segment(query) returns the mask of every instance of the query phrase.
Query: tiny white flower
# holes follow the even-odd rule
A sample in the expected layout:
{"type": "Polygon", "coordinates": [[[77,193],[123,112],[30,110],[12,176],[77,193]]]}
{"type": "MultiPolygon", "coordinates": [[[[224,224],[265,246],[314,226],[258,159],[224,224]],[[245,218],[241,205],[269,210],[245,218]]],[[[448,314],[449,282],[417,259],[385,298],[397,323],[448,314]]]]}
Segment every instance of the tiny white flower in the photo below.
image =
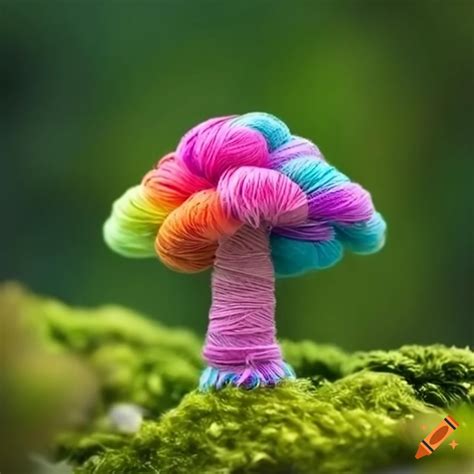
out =
{"type": "Polygon", "coordinates": [[[143,418],[143,408],[137,405],[130,403],[117,403],[112,406],[109,411],[108,416],[113,428],[122,433],[132,434],[137,432],[140,428],[143,418]]]}

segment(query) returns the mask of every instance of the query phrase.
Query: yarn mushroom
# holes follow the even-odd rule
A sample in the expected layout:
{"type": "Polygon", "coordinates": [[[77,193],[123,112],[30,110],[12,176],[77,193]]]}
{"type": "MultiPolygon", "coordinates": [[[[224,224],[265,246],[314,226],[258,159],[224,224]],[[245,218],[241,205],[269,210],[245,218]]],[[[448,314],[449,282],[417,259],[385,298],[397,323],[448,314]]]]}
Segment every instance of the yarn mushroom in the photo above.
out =
{"type": "Polygon", "coordinates": [[[345,250],[366,255],[377,251],[384,245],[386,225],[381,215],[375,211],[370,194],[327,162],[317,147],[311,141],[293,135],[281,120],[265,112],[248,114],[210,119],[194,127],[182,138],[174,152],[165,156],[146,174],[141,183],[125,192],[113,205],[112,212],[104,226],[104,239],[111,249],[127,257],[157,257],[167,266],[176,271],[193,273],[212,268],[212,302],[209,314],[209,324],[203,354],[207,367],[202,374],[199,387],[204,390],[232,385],[246,388],[273,386],[283,379],[296,377],[293,370],[284,360],[276,338],[274,278],[298,276],[310,271],[328,268],[340,261],[345,250]]]}

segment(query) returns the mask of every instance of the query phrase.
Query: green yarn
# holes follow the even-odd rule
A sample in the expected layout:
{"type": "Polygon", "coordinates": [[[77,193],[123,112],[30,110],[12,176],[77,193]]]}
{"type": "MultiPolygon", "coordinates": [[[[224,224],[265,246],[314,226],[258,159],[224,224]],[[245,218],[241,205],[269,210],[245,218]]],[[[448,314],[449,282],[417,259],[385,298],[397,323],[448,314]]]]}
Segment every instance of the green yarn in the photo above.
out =
{"type": "Polygon", "coordinates": [[[474,413],[471,403],[474,390],[474,355],[470,350],[443,346],[405,346],[398,350],[361,352],[349,354],[333,346],[316,344],[310,341],[282,341],[282,347],[286,358],[302,378],[284,383],[273,389],[265,388],[248,391],[232,388],[204,393],[195,390],[201,367],[199,339],[187,331],[167,328],[122,308],[112,306],[98,309],[73,309],[54,301],[37,297],[23,292],[21,296],[22,317],[48,350],[61,354],[75,354],[82,363],[96,374],[101,395],[85,426],[58,436],[55,443],[57,459],[67,461],[78,474],[213,473],[310,473],[367,473],[396,466],[422,466],[413,460],[417,445],[425,433],[420,431],[420,425],[435,426],[448,409],[462,425],[455,437],[460,444],[453,458],[449,445],[424,461],[424,466],[450,466],[443,472],[462,472],[463,463],[472,460],[474,413]],[[116,402],[134,403],[145,409],[145,420],[137,433],[130,435],[116,433],[107,421],[108,409],[116,402]]]}

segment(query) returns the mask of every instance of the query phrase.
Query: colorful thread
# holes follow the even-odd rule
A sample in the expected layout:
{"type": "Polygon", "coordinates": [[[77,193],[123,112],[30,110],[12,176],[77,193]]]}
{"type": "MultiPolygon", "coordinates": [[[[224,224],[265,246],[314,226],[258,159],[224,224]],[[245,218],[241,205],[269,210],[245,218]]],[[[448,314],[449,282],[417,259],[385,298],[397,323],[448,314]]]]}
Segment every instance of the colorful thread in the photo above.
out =
{"type": "Polygon", "coordinates": [[[362,254],[374,253],[384,245],[386,226],[383,218],[375,210],[369,193],[325,161],[319,149],[309,141],[293,135],[282,121],[264,112],[208,120],[190,130],[181,140],[175,152],[167,155],[144,178],[141,184],[131,189],[115,202],[111,214],[104,227],[104,236],[108,245],[120,254],[131,257],[148,257],[156,254],[164,264],[175,270],[192,273],[214,267],[212,283],[213,294],[208,335],[203,355],[209,366],[202,375],[201,387],[205,389],[229,384],[251,388],[260,385],[273,385],[282,379],[294,377],[292,369],[282,359],[276,336],[274,317],[274,277],[287,277],[330,267],[341,259],[345,249],[362,254]]]}

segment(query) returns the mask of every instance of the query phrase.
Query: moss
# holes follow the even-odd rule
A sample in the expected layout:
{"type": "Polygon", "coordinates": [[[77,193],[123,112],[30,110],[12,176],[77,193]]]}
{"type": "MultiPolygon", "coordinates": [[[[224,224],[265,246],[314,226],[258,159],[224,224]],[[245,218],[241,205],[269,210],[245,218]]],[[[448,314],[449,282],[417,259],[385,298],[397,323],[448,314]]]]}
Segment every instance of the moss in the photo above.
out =
{"type": "MultiPolygon", "coordinates": [[[[363,370],[332,383],[327,382],[315,387],[308,379],[285,383],[273,389],[244,390],[231,388],[216,392],[202,393],[194,391],[184,397],[179,406],[162,416],[160,420],[150,420],[144,423],[140,431],[133,437],[117,436],[109,441],[98,433],[81,437],[75,435],[62,443],[62,454],[81,464],[76,472],[97,474],[134,472],[138,464],[142,473],[355,473],[365,473],[393,462],[407,464],[413,462],[413,453],[422,436],[418,424],[436,425],[444,414],[419,400],[415,389],[401,377],[394,374],[372,372],[363,370]]],[[[462,462],[468,457],[471,439],[464,441],[464,450],[456,459],[462,462]]],[[[461,411],[460,420],[473,419],[472,412],[465,404],[461,411]]],[[[442,460],[442,453],[437,459],[442,460]]]]}
{"type": "Polygon", "coordinates": [[[136,472],[138,462],[143,473],[343,473],[365,473],[394,461],[410,463],[419,440],[407,439],[404,432],[416,416],[435,415],[438,421],[442,416],[416,398],[414,389],[398,376],[391,374],[360,372],[337,382],[316,388],[308,381],[285,382],[274,389],[259,389],[247,391],[230,387],[219,392],[201,393],[194,391],[184,397],[179,406],[166,414],[158,421],[147,421],[133,438],[121,438],[118,447],[116,439],[98,441],[98,433],[69,446],[71,459],[83,461],[77,472],[99,474],[136,472]]]}
{"type": "Polygon", "coordinates": [[[474,401],[474,353],[470,350],[453,347],[449,348],[439,344],[425,347],[414,345],[406,346],[394,351],[380,351],[360,352],[353,355],[346,361],[344,372],[348,374],[365,369],[378,372],[388,372],[396,374],[404,378],[416,390],[418,397],[427,403],[441,407],[446,406],[462,401],[474,401]]]}
{"type": "MultiPolygon", "coordinates": [[[[56,443],[57,457],[75,466],[75,472],[92,474],[171,473],[286,473],[365,473],[396,465],[412,465],[417,444],[426,433],[420,431],[420,425],[435,426],[448,408],[462,424],[456,439],[461,443],[456,452],[456,466],[450,465],[451,472],[463,472],[461,466],[471,457],[472,431],[474,412],[471,405],[474,381],[474,357],[470,350],[441,346],[406,346],[394,351],[374,351],[349,354],[333,346],[315,344],[310,341],[281,343],[286,359],[294,366],[301,379],[286,382],[272,389],[264,388],[248,391],[232,388],[204,393],[195,390],[201,368],[199,339],[186,331],[165,328],[132,312],[114,306],[97,309],[73,309],[54,301],[33,296],[15,288],[21,307],[21,320],[38,335],[42,345],[59,354],[73,354],[96,374],[100,390],[100,397],[87,423],[59,436],[56,443]],[[135,435],[118,434],[106,423],[108,407],[117,400],[136,404],[145,408],[145,421],[135,435]]],[[[449,447],[428,459],[425,463],[452,461],[449,447]]]]}
{"type": "MultiPolygon", "coordinates": [[[[143,472],[153,472],[153,468],[163,473],[250,472],[303,472],[354,472],[355,465],[360,473],[373,466],[386,463],[396,450],[399,443],[395,429],[398,420],[424,408],[413,397],[407,384],[393,382],[394,376],[382,374],[359,374],[351,379],[346,390],[371,384],[381,387],[390,379],[391,384],[393,409],[387,415],[382,402],[377,410],[367,410],[362,403],[348,405],[340,399],[334,404],[332,392],[322,389],[318,391],[308,381],[287,382],[274,389],[260,389],[249,391],[231,388],[217,392],[205,393],[193,392],[184,397],[179,407],[166,414],[159,423],[148,421],[130,442],[117,448],[104,443],[78,472],[106,473],[111,472],[132,472],[139,458],[151,467],[143,472]]],[[[91,445],[88,441],[84,446],[77,445],[72,454],[82,460],[91,445]]]]}
{"type": "Polygon", "coordinates": [[[321,377],[330,380],[335,380],[341,377],[342,373],[342,368],[349,356],[339,348],[333,345],[317,344],[311,341],[307,340],[296,342],[284,340],[281,344],[284,355],[288,363],[292,366],[299,377],[321,377]]]}

